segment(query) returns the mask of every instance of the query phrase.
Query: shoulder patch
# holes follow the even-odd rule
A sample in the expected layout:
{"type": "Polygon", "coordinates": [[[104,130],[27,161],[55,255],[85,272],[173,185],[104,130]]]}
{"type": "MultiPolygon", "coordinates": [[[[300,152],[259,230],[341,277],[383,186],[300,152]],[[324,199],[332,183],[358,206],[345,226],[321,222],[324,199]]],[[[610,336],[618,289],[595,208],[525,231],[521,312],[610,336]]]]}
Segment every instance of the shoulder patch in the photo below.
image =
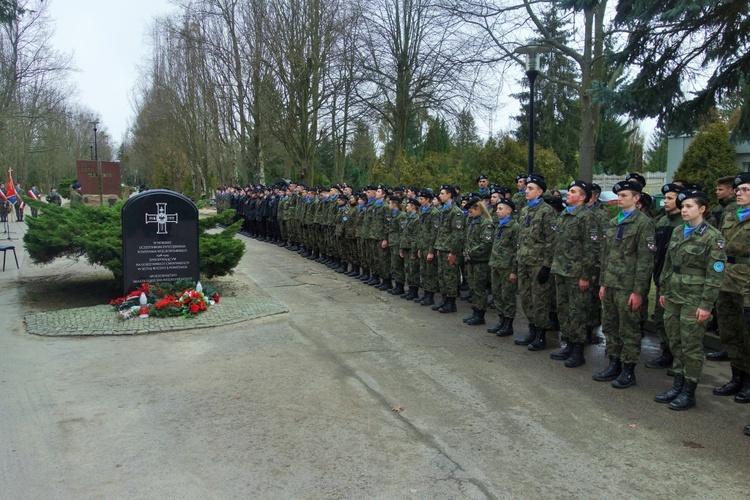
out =
{"type": "Polygon", "coordinates": [[[718,273],[724,272],[723,271],[725,267],[724,263],[720,261],[717,261],[713,266],[714,271],[715,271],[718,273]]]}
{"type": "Polygon", "coordinates": [[[725,247],[725,243],[722,241],[718,241],[717,246],[718,248],[723,250],[725,247]]]}

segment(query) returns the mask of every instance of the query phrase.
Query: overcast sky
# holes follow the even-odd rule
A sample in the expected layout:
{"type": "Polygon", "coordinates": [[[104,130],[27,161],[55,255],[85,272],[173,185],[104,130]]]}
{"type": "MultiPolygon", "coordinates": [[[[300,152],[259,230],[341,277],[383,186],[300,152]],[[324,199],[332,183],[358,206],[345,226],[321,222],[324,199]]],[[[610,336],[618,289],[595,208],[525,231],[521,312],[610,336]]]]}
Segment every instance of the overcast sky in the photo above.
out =
{"type": "Polygon", "coordinates": [[[54,22],[55,30],[53,41],[55,49],[73,55],[73,65],[79,70],[70,76],[78,88],[78,101],[84,106],[99,114],[101,118],[101,126],[106,127],[115,142],[120,143],[133,115],[130,98],[138,73],[137,66],[148,57],[150,49],[144,36],[153,19],[174,9],[167,0],[47,0],[49,13],[54,22]]]}

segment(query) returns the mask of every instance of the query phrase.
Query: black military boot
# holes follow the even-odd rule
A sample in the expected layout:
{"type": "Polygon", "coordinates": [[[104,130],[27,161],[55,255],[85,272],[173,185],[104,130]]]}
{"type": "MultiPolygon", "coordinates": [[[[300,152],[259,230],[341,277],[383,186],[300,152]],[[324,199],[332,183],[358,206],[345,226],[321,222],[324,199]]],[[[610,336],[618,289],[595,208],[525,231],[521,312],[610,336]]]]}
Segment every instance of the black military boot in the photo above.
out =
{"type": "Polygon", "coordinates": [[[733,366],[731,367],[732,377],[728,382],[722,386],[713,389],[713,394],[719,396],[725,396],[734,395],[738,393],[742,390],[746,376],[745,372],[733,366]]]}
{"type": "Polygon", "coordinates": [[[392,288],[393,286],[391,278],[385,278],[379,286],[377,286],[377,289],[382,291],[386,291],[392,288]]]}
{"type": "Polygon", "coordinates": [[[397,282],[390,292],[392,295],[396,295],[399,296],[404,295],[405,290],[404,289],[404,283],[399,283],[397,282]]]}
{"type": "Polygon", "coordinates": [[[673,363],[673,356],[668,345],[662,344],[662,353],[659,357],[648,360],[644,363],[647,368],[661,369],[666,368],[670,368],[673,363]]]}
{"type": "Polygon", "coordinates": [[[371,279],[366,282],[365,284],[372,286],[379,286],[381,283],[381,279],[378,274],[372,273],[371,275],[371,279]]]}
{"type": "Polygon", "coordinates": [[[735,395],[734,399],[735,403],[746,404],[750,403],[750,376],[746,375],[744,379],[743,387],[741,391],[735,395]]]}
{"type": "Polygon", "coordinates": [[[470,316],[464,317],[462,321],[466,324],[469,320],[474,318],[477,314],[477,310],[474,308],[472,308],[472,313],[470,316]]]}
{"type": "Polygon", "coordinates": [[[413,299],[416,302],[421,302],[426,296],[428,292],[425,290],[423,290],[423,295],[419,296],[419,295],[413,299]]]}
{"type": "Polygon", "coordinates": [[[358,276],[360,274],[360,270],[359,266],[353,265],[350,271],[346,273],[347,276],[354,277],[358,276]]]}
{"type": "Polygon", "coordinates": [[[547,348],[546,334],[546,330],[538,327],[537,330],[537,334],[533,342],[528,345],[528,350],[533,351],[538,351],[543,350],[547,348]]]}
{"type": "Polygon", "coordinates": [[[513,326],[514,318],[505,318],[506,322],[501,329],[497,332],[497,336],[501,337],[505,337],[514,335],[513,326]]]}
{"type": "Polygon", "coordinates": [[[423,306],[431,306],[435,304],[434,299],[434,292],[425,292],[425,297],[418,303],[423,306]]]}
{"type": "Polygon", "coordinates": [[[447,299],[446,297],[446,302],[438,311],[441,313],[452,313],[457,311],[456,302],[456,298],[454,297],[448,297],[447,299]]]}
{"type": "Polygon", "coordinates": [[[515,339],[514,342],[516,345],[523,346],[531,344],[537,336],[537,327],[529,323],[528,328],[528,332],[527,336],[519,339],[515,339]]]}
{"type": "Polygon", "coordinates": [[[730,361],[726,349],[722,349],[712,352],[706,354],[706,359],[713,361],[730,361]]]}
{"type": "Polygon", "coordinates": [[[686,410],[695,406],[696,406],[695,393],[697,382],[688,381],[686,380],[679,395],[668,404],[670,409],[679,411],[686,410]]]}
{"type": "Polygon", "coordinates": [[[414,300],[417,296],[418,298],[418,287],[414,286],[409,286],[409,290],[406,294],[402,296],[403,299],[408,300],[414,300]]]}
{"type": "Polygon", "coordinates": [[[507,320],[508,319],[501,315],[499,315],[499,322],[494,326],[487,328],[487,332],[490,333],[498,333],[502,328],[507,320]]]}
{"type": "Polygon", "coordinates": [[[565,346],[559,350],[554,352],[550,353],[550,359],[555,360],[560,360],[564,361],[568,359],[571,355],[573,351],[573,344],[567,339],[563,339],[565,342],[565,346]]]}
{"type": "Polygon", "coordinates": [[[346,274],[349,270],[349,265],[347,262],[341,261],[336,271],[336,272],[342,274],[346,274]]]}
{"type": "Polygon", "coordinates": [[[362,268],[362,273],[357,278],[362,281],[365,282],[369,281],[371,277],[370,270],[366,269],[367,268],[362,268]]]}
{"type": "Polygon", "coordinates": [[[611,382],[612,387],[620,389],[628,388],[636,384],[636,379],[634,371],[635,365],[634,363],[624,363],[622,370],[619,376],[611,382]]]}
{"type": "Polygon", "coordinates": [[[565,366],[569,368],[575,368],[581,366],[585,364],[584,349],[584,345],[581,341],[576,343],[572,343],[572,350],[571,354],[565,361],[565,366]]]}
{"type": "Polygon", "coordinates": [[[592,378],[597,381],[612,381],[616,379],[621,373],[622,369],[622,365],[619,359],[613,356],[610,356],[610,363],[608,367],[601,371],[593,374],[592,378]]]}
{"type": "Polygon", "coordinates": [[[440,302],[436,304],[435,304],[430,308],[434,311],[437,311],[444,306],[445,306],[447,298],[444,294],[440,302]]]}
{"type": "Polygon", "coordinates": [[[485,324],[485,315],[486,311],[484,310],[476,310],[476,315],[472,318],[468,320],[466,324],[470,326],[482,325],[485,324]]]}
{"type": "Polygon", "coordinates": [[[673,385],[670,389],[662,393],[658,394],[654,397],[654,401],[661,403],[669,403],[679,396],[682,391],[685,381],[684,376],[680,374],[681,375],[675,375],[673,385]]]}

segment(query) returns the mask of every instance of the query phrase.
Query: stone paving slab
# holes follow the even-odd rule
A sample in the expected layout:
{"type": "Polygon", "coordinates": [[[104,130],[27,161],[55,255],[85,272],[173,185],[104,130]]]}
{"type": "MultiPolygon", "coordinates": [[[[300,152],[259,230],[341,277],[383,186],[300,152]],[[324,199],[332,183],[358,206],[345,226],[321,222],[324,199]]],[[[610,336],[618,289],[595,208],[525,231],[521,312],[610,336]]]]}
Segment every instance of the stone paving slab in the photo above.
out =
{"type": "Polygon", "coordinates": [[[31,314],[24,318],[27,331],[32,334],[43,336],[90,336],[139,335],[170,331],[190,330],[223,326],[259,318],[288,312],[288,308],[280,302],[266,295],[255,297],[222,297],[220,302],[199,315],[188,319],[180,317],[134,319],[122,320],[110,305],[102,305],[31,314]]]}

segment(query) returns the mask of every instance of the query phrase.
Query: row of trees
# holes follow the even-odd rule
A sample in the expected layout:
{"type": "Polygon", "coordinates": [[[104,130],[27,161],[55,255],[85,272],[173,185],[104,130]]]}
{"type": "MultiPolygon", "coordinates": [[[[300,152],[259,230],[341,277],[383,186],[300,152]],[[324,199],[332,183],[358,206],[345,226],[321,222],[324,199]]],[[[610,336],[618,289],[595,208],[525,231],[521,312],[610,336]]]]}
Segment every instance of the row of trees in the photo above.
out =
{"type": "MultiPolygon", "coordinates": [[[[576,177],[589,178],[595,172],[618,173],[664,169],[666,132],[693,130],[714,107],[740,108],[734,131],[737,139],[746,138],[747,40],[748,0],[730,2],[621,0],[615,5],[606,0],[179,0],[172,14],[155,22],[150,34],[153,51],[137,87],[133,127],[116,155],[125,165],[128,182],[170,187],[199,197],[222,183],[269,182],[285,176],[309,183],[381,181],[399,183],[471,182],[480,171],[507,183],[523,166],[527,121],[528,92],[512,95],[506,89],[526,85],[516,48],[533,41],[553,49],[543,64],[536,110],[537,169],[555,183],[576,177]],[[502,113],[502,105],[515,98],[523,104],[514,128],[480,139],[473,116],[490,117],[502,113]],[[660,117],[660,131],[649,145],[644,144],[636,118],[660,117]],[[685,82],[708,81],[694,96],[685,94],[685,82]]],[[[30,180],[45,184],[72,167],[74,159],[88,157],[93,114],[70,102],[65,80],[71,62],[49,46],[45,4],[39,0],[1,0],[2,85],[0,99],[0,155],[30,180]]],[[[100,138],[103,159],[110,156],[107,136],[100,138]]]]}
{"type": "MultiPolygon", "coordinates": [[[[47,12],[47,4],[39,0],[26,0],[18,1],[4,0],[0,6],[0,166],[13,168],[15,179],[27,185],[38,184],[46,190],[63,178],[75,178],[75,159],[89,158],[94,135],[91,123],[96,117],[95,113],[74,102],[75,90],[67,79],[73,68],[70,57],[55,50],[50,41],[53,27],[47,12]]],[[[98,133],[98,151],[101,158],[108,159],[112,157],[112,147],[110,138],[105,129],[98,133]]]]}

